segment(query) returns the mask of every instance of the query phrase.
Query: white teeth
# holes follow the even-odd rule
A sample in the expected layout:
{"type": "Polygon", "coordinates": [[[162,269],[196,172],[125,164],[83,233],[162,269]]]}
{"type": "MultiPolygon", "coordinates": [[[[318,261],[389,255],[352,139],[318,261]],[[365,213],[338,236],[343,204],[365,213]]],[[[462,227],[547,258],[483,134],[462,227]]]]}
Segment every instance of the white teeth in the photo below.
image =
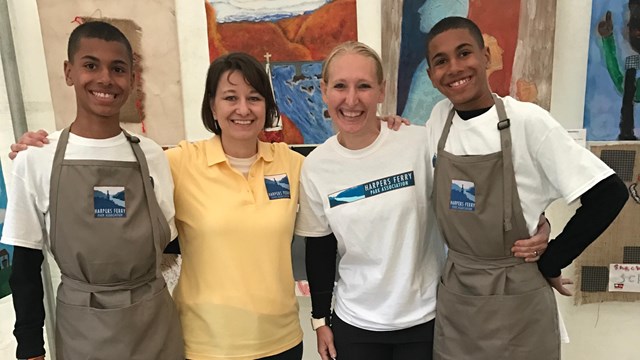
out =
{"type": "Polygon", "coordinates": [[[466,79],[462,79],[449,84],[450,87],[457,87],[466,84],[469,80],[469,78],[464,78],[466,79]]]}
{"type": "Polygon", "coordinates": [[[363,113],[360,111],[344,111],[343,109],[342,114],[346,117],[357,117],[361,115],[363,113]]]}
{"type": "Polygon", "coordinates": [[[115,95],[113,94],[98,92],[94,92],[96,91],[92,92],[93,95],[99,98],[106,99],[111,99],[115,98],[115,95]]]}
{"type": "Polygon", "coordinates": [[[232,121],[236,124],[243,125],[249,125],[253,122],[251,121],[244,121],[238,120],[234,120],[232,121]]]}

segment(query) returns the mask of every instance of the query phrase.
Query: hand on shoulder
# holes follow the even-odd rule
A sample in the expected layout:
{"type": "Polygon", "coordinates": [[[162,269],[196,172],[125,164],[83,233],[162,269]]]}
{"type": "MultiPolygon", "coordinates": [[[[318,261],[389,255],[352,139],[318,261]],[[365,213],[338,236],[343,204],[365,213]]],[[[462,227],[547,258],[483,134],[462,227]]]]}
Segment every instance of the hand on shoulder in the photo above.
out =
{"type": "Polygon", "coordinates": [[[19,138],[17,143],[12,144],[10,147],[10,152],[8,155],[11,160],[14,160],[18,153],[27,149],[28,146],[43,147],[44,145],[49,143],[47,131],[41,129],[35,132],[29,131],[25,133],[19,138]]]}

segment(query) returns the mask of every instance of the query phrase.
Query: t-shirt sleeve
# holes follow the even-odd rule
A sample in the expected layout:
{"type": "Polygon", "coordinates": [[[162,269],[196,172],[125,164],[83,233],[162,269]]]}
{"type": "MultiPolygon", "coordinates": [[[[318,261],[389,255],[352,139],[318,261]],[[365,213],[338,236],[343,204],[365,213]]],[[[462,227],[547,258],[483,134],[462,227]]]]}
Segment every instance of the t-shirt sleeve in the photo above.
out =
{"type": "Polygon", "coordinates": [[[168,161],[171,174],[173,179],[174,185],[178,183],[180,178],[180,169],[182,165],[183,161],[182,160],[184,151],[180,145],[177,146],[166,150],[165,149],[164,153],[168,161]]]}
{"type": "Polygon", "coordinates": [[[45,227],[44,213],[38,207],[36,188],[34,180],[36,177],[29,168],[29,155],[28,150],[18,155],[14,161],[11,174],[11,179],[8,194],[8,199],[2,234],[1,242],[5,244],[19,246],[32,249],[42,250],[44,245],[45,227]]]}
{"type": "Polygon", "coordinates": [[[149,139],[144,144],[144,150],[148,165],[150,174],[153,180],[154,192],[158,203],[169,225],[171,233],[171,239],[177,238],[177,230],[175,224],[175,210],[173,193],[174,191],[174,184],[168,161],[161,147],[149,139]]]}
{"type": "Polygon", "coordinates": [[[305,170],[307,163],[304,164],[302,169],[300,185],[300,203],[299,210],[296,221],[295,233],[300,236],[315,237],[319,237],[329,235],[332,231],[325,213],[323,205],[322,197],[317,188],[310,179],[309,173],[305,170]]]}
{"type": "Polygon", "coordinates": [[[534,149],[535,158],[539,169],[544,175],[552,188],[569,203],[575,200],[602,180],[613,174],[613,170],[587,149],[581,146],[573,140],[562,126],[558,125],[549,128],[534,149]]]}

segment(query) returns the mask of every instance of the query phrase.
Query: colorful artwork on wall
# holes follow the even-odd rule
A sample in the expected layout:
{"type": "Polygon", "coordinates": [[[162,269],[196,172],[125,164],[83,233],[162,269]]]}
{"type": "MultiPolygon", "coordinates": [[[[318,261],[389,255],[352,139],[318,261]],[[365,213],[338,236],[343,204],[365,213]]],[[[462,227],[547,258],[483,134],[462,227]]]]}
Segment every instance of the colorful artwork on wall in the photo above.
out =
{"type": "MultiPolygon", "coordinates": [[[[9,286],[9,279],[11,272],[13,253],[13,247],[8,245],[0,244],[0,299],[10,294],[11,290],[9,286]]],[[[0,237],[2,233],[7,203],[7,194],[2,169],[0,166],[0,237]]]]}
{"type": "Polygon", "coordinates": [[[636,140],[640,139],[640,108],[637,104],[640,100],[639,78],[640,60],[640,2],[632,0],[602,0],[593,2],[591,19],[584,115],[584,126],[587,130],[587,139],[591,141],[636,140]]]}
{"type": "Polygon", "coordinates": [[[433,87],[427,73],[427,63],[425,57],[425,47],[426,33],[439,21],[445,17],[452,16],[468,17],[476,23],[482,31],[485,44],[490,50],[490,65],[487,72],[492,90],[501,96],[510,95],[524,101],[534,102],[548,109],[550,102],[551,64],[553,56],[553,38],[555,30],[555,0],[531,0],[526,4],[519,0],[505,2],[498,0],[383,0],[383,13],[390,13],[390,22],[383,22],[383,58],[393,63],[386,68],[389,76],[388,98],[397,93],[396,103],[391,100],[385,102],[385,111],[396,111],[416,124],[425,124],[434,105],[444,97],[433,87]],[[396,20],[399,24],[394,26],[396,20]]]}
{"type": "Polygon", "coordinates": [[[357,39],[356,0],[295,0],[270,0],[258,8],[247,3],[224,0],[208,0],[206,3],[210,58],[212,60],[225,53],[236,51],[247,52],[263,63],[269,58],[276,101],[282,116],[282,129],[284,141],[290,144],[317,144],[323,142],[334,133],[331,121],[323,103],[320,89],[321,63],[333,47],[342,42],[357,39]]]}

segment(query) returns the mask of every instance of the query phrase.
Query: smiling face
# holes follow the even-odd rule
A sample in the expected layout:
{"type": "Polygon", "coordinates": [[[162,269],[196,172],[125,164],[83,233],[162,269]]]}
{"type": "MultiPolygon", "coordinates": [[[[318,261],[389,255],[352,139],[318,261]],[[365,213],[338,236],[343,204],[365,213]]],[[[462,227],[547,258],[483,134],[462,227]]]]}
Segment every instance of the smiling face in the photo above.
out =
{"type": "Polygon", "coordinates": [[[126,101],[133,86],[133,79],[132,64],[126,48],[122,43],[115,41],[107,41],[95,38],[82,38],[79,42],[79,46],[72,59],[64,63],[65,78],[67,85],[74,87],[76,96],[77,108],[77,119],[81,121],[92,120],[112,120],[118,122],[120,110],[126,101]]]}
{"type": "Polygon", "coordinates": [[[357,53],[347,52],[335,56],[328,65],[327,74],[327,79],[321,82],[323,98],[333,121],[343,136],[358,136],[378,133],[379,121],[376,115],[377,105],[384,100],[384,83],[379,80],[374,59],[357,53]]]}
{"type": "Polygon", "coordinates": [[[220,77],[215,93],[215,97],[210,100],[211,110],[220,127],[223,145],[227,151],[227,147],[248,145],[254,148],[260,131],[264,128],[266,116],[266,105],[265,98],[249,84],[242,73],[237,70],[226,70],[220,77]]]}
{"type": "Polygon", "coordinates": [[[482,48],[467,29],[451,29],[437,35],[428,43],[428,74],[434,86],[451,101],[457,110],[474,110],[492,106],[494,102],[491,93],[486,72],[489,65],[490,55],[488,48],[482,48]]]}

